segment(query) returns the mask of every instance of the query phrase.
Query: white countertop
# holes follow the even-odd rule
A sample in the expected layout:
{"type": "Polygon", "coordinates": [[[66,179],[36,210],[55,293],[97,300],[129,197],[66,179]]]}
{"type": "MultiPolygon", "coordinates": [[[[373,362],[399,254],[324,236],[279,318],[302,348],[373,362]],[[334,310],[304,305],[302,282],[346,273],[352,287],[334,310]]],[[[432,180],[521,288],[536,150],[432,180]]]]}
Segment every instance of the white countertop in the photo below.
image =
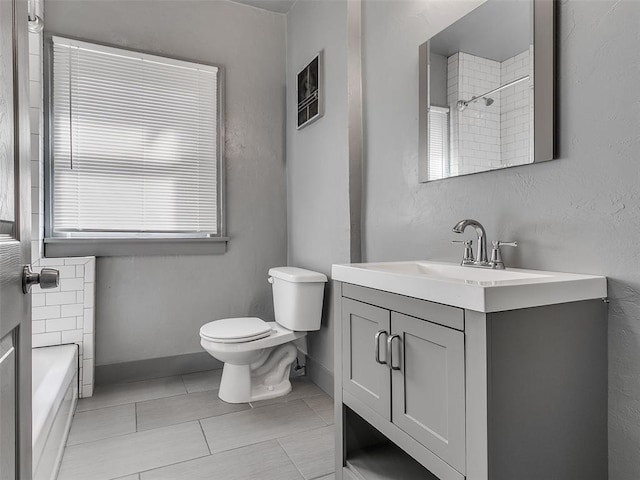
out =
{"type": "Polygon", "coordinates": [[[422,261],[401,262],[368,263],[354,264],[336,264],[332,266],[332,279],[343,282],[381,290],[430,301],[486,313],[601,298],[607,297],[607,288],[606,277],[591,275],[517,269],[496,270],[464,266],[448,263],[422,261]]]}

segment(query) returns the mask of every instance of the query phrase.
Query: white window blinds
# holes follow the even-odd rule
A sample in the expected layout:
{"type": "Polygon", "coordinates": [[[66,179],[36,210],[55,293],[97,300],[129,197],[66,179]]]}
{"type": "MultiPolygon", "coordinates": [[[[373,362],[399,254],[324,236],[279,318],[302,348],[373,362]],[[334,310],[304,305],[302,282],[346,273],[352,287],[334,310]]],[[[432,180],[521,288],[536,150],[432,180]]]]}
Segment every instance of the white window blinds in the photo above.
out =
{"type": "Polygon", "coordinates": [[[51,137],[52,230],[54,236],[129,234],[160,234],[217,235],[219,222],[218,68],[214,67],[101,46],[53,36],[51,137]]]}
{"type": "Polygon", "coordinates": [[[429,130],[428,135],[429,142],[428,175],[429,180],[441,179],[449,176],[449,109],[440,107],[430,106],[428,113],[428,126],[429,130]]]}

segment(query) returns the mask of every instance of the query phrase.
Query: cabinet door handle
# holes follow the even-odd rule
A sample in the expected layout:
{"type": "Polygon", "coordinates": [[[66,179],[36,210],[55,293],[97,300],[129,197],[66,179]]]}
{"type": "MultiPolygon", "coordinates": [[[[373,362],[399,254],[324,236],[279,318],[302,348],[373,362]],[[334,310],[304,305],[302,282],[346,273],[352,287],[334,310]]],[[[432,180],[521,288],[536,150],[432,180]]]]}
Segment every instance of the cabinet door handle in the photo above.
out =
{"type": "Polygon", "coordinates": [[[399,366],[393,366],[393,340],[396,339],[401,340],[400,335],[395,334],[388,337],[387,342],[387,364],[391,370],[399,370],[402,368],[399,366]]]}
{"type": "Polygon", "coordinates": [[[388,337],[388,333],[384,330],[379,330],[375,335],[375,361],[380,364],[384,365],[387,364],[386,360],[380,360],[380,338],[383,334],[384,335],[388,337]]]}

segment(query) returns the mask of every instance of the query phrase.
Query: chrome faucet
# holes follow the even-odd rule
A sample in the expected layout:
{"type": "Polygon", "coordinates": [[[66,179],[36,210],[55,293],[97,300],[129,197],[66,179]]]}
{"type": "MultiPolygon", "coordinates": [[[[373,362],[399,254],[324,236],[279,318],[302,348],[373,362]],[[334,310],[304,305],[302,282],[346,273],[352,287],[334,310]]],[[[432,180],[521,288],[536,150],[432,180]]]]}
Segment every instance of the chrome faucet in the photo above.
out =
{"type": "Polygon", "coordinates": [[[478,250],[474,259],[471,247],[472,242],[468,240],[460,242],[455,240],[453,243],[463,243],[465,247],[464,255],[461,264],[463,266],[468,266],[484,268],[501,269],[505,268],[502,258],[500,248],[502,246],[510,246],[517,247],[517,242],[508,242],[496,241],[492,242],[493,246],[490,261],[487,256],[486,233],[484,227],[478,221],[470,219],[466,219],[457,223],[453,228],[453,232],[462,234],[468,226],[475,228],[478,239],[478,250]]]}
{"type": "Polygon", "coordinates": [[[453,232],[461,234],[469,226],[475,228],[478,239],[476,256],[473,263],[467,263],[468,265],[477,266],[488,266],[489,263],[487,255],[486,234],[484,227],[477,221],[472,219],[465,219],[457,223],[453,228],[453,232]]]}

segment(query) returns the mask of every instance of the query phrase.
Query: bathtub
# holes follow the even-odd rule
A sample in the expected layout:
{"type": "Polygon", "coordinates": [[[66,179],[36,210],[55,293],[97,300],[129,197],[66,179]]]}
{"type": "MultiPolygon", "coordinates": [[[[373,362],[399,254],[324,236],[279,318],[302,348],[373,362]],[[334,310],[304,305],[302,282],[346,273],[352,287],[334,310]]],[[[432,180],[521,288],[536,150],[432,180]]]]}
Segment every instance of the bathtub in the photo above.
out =
{"type": "Polygon", "coordinates": [[[32,414],[33,480],[55,480],[70,427],[78,396],[78,348],[76,344],[34,348],[32,352],[32,414]]]}

